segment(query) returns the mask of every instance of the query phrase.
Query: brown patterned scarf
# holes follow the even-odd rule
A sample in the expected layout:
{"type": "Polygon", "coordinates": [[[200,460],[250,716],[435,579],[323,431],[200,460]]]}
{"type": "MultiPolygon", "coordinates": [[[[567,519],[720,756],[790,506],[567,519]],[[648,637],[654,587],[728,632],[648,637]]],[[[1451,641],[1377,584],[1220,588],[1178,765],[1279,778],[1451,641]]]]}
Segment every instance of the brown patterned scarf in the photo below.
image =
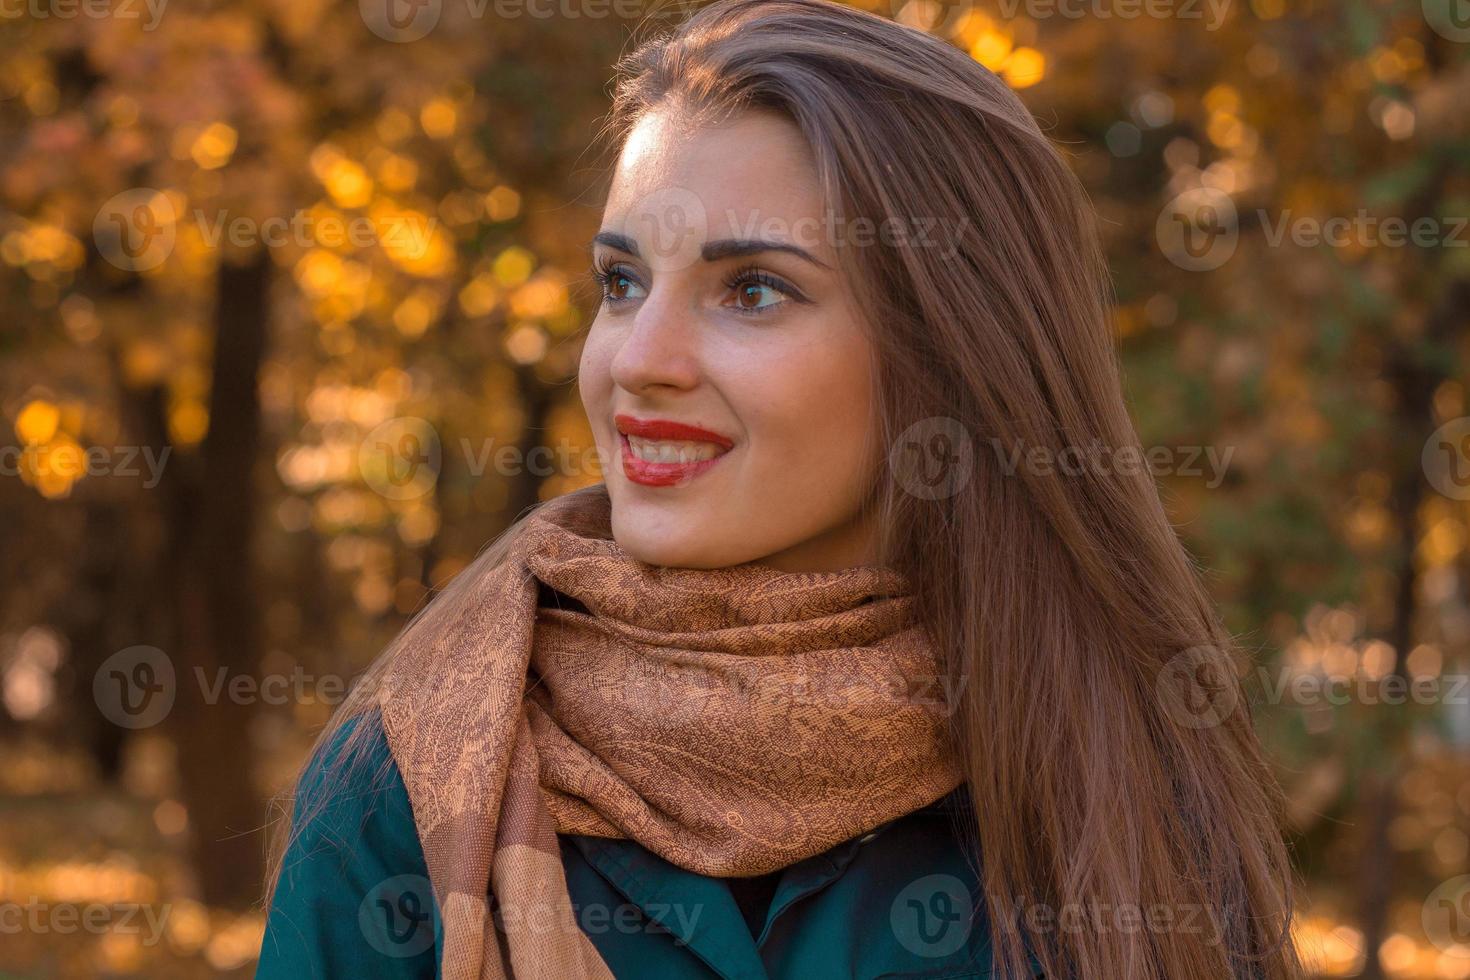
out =
{"type": "Polygon", "coordinates": [[[962,777],[947,745],[943,705],[933,696],[940,667],[917,626],[901,575],[882,567],[795,575],[753,563],[713,571],[656,567],[630,558],[611,539],[606,489],[600,485],[553,500],[526,519],[505,558],[445,610],[440,629],[409,631],[391,659],[378,698],[388,742],[406,785],[443,927],[442,975],[448,979],[612,976],[575,919],[560,860],[558,832],[632,839],[681,868],[711,876],[749,876],[785,867],[932,802],[959,785],[962,777]]]}

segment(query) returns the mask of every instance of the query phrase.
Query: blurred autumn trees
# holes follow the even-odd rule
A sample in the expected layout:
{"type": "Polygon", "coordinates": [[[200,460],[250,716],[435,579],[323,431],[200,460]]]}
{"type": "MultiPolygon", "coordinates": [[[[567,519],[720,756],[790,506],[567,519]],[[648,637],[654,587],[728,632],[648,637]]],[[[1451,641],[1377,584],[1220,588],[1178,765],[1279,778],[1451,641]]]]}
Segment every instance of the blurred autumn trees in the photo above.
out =
{"type": "MultiPolygon", "coordinates": [[[[198,895],[212,905],[243,907],[257,897],[265,806],[333,702],[318,692],[280,704],[209,694],[220,677],[351,676],[423,600],[531,501],[598,478],[587,469],[495,472],[485,448],[589,445],[574,389],[578,334],[593,309],[584,271],[608,162],[597,143],[610,67],[638,25],[618,17],[501,17],[447,0],[424,38],[395,44],[368,28],[360,5],[304,0],[173,1],[156,17],[34,16],[0,18],[0,416],[23,452],[20,478],[0,478],[7,560],[0,564],[0,739],[35,731],[88,754],[100,782],[123,777],[132,733],[98,716],[92,680],[109,656],[138,644],[164,650],[176,673],[177,703],[158,727],[172,745],[198,895]],[[158,474],[78,473],[75,453],[97,447],[166,459],[158,474]],[[433,456],[430,480],[381,472],[370,450],[381,440],[433,456]],[[367,241],[335,241],[330,228],[368,228],[367,241]]],[[[1236,629],[1261,661],[1257,716],[1291,794],[1293,829],[1315,909],[1346,922],[1402,976],[1434,975],[1442,953],[1414,932],[1419,903],[1436,882],[1470,866],[1470,708],[1454,705],[1296,704],[1271,693],[1283,670],[1349,676],[1366,683],[1466,671],[1470,652],[1465,502],[1426,479],[1423,450],[1432,432],[1464,414],[1470,295],[1470,120],[1470,42],[1435,20],[1438,0],[1260,0],[1160,6],[1173,14],[1122,16],[1126,4],[892,2],[872,9],[948,37],[1013,84],[1067,151],[1099,208],[1117,285],[1117,330],[1144,446],[1211,447],[1229,455],[1218,482],[1187,471],[1160,473],[1170,509],[1236,629]],[[1379,230],[1311,245],[1299,232],[1338,216],[1431,221],[1432,244],[1388,244],[1379,230]]],[[[1353,933],[1326,933],[1326,970],[1354,968],[1353,933]]],[[[0,845],[0,862],[40,861],[0,845]]]]}
{"type": "Polygon", "coordinates": [[[1364,975],[1441,975],[1437,950],[1389,939],[1419,929],[1420,902],[1439,881],[1468,868],[1470,710],[1448,677],[1465,672],[1470,619],[1466,604],[1465,494],[1446,495],[1426,477],[1426,444],[1438,427],[1463,416],[1470,304],[1470,114],[1470,45],[1435,31],[1420,4],[1289,4],[1258,2],[1211,34],[1141,17],[1128,32],[1083,22],[1057,47],[1103,63],[1092,71],[1055,64],[1051,77],[1071,94],[1052,98],[1063,132],[1083,138],[1078,159],[1110,224],[1122,345],[1145,444],[1225,446],[1235,455],[1219,490],[1177,475],[1164,481],[1182,531],[1210,568],[1231,622],[1270,667],[1253,679],[1262,726],[1283,766],[1305,872],[1362,930],[1350,945],[1385,953],[1365,958],[1364,975]],[[1174,252],[1160,228],[1177,196],[1204,192],[1190,219],[1239,239],[1218,256],[1174,252]],[[1282,702],[1279,683],[1292,670],[1353,678],[1348,704],[1282,702]],[[1384,704],[1386,686],[1419,678],[1447,678],[1431,704],[1384,704]]]}
{"type": "MultiPolygon", "coordinates": [[[[354,10],[307,5],[169,6],[152,31],[120,18],[6,20],[1,117],[6,282],[6,411],[13,421],[29,410],[29,444],[45,447],[23,487],[6,485],[14,527],[10,624],[41,616],[66,636],[69,659],[53,710],[90,720],[91,676],[109,654],[138,642],[158,646],[174,661],[180,697],[166,724],[178,749],[179,787],[191,821],[201,893],[210,903],[243,904],[258,898],[264,787],[250,778],[258,748],[257,705],[200,693],[219,674],[259,676],[266,644],[317,671],[361,658],[364,649],[343,650],[332,621],[347,612],[386,629],[538,492],[539,478],[479,489],[449,463],[431,500],[384,501],[360,483],[355,450],[365,431],[409,405],[448,438],[459,433],[539,441],[574,360],[547,350],[579,324],[567,292],[596,211],[563,203],[578,195],[576,163],[585,153],[619,35],[531,37],[526,25],[457,31],[449,25],[425,44],[389,44],[365,31],[354,10]],[[376,233],[365,247],[321,248],[308,232],[272,248],[231,236],[229,222],[303,214],[318,223],[362,217],[376,233]],[[172,448],[155,486],[115,476],[68,477],[67,445],[172,448]],[[172,241],[165,260],[152,265],[147,242],[114,242],[92,231],[117,195],[140,196],[172,241]],[[333,594],[322,567],[329,544],[358,580],[333,594]],[[25,559],[71,555],[72,574],[37,581],[25,559]],[[506,354],[504,333],[521,345],[506,354]]],[[[104,773],[117,770],[121,730],[92,722],[92,747],[104,773]]]]}

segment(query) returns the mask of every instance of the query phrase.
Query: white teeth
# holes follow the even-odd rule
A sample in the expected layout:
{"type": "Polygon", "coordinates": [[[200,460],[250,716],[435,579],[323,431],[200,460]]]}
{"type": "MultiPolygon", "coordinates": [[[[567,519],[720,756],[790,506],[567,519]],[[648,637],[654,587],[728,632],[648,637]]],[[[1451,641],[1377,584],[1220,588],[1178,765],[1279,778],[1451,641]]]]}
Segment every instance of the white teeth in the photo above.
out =
{"type": "Polygon", "coordinates": [[[628,435],[629,446],[634,456],[647,462],[688,464],[714,458],[724,450],[712,443],[691,441],[654,440],[628,435]]]}

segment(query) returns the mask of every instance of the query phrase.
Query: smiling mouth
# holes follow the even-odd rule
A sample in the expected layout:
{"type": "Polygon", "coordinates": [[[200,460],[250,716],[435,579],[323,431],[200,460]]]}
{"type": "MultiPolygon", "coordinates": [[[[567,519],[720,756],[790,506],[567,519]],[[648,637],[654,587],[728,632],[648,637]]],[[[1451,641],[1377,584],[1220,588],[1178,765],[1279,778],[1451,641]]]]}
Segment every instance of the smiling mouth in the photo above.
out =
{"type": "Polygon", "coordinates": [[[629,435],[624,436],[631,453],[639,460],[650,463],[666,463],[689,464],[712,459],[721,454],[724,450],[710,442],[655,440],[629,435]]]}
{"type": "Polygon", "coordinates": [[[621,447],[621,459],[624,475],[632,482],[647,486],[671,486],[682,485],[711,468],[734,446],[734,441],[721,434],[683,423],[659,419],[641,419],[621,414],[614,417],[621,447]]]}

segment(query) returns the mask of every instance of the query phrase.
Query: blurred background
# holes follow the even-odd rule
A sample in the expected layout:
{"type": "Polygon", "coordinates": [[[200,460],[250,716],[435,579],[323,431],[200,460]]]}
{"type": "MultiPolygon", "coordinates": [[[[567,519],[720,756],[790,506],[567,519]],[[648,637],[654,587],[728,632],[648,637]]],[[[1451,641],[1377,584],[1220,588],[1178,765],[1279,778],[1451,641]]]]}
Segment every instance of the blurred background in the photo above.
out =
{"type": "MultiPolygon", "coordinates": [[[[258,903],[268,807],[353,679],[421,603],[527,504],[600,478],[573,381],[580,337],[596,303],[586,245],[597,227],[607,159],[597,142],[612,64],[635,36],[673,24],[678,10],[615,0],[0,0],[0,735],[0,977],[250,976],[264,923],[258,903]]],[[[1290,798],[1290,833],[1304,887],[1298,938],[1321,977],[1470,978],[1470,419],[1470,2],[1460,0],[872,0],[872,10],[942,36],[1006,78],[1064,148],[1100,212],[1117,294],[1115,325],[1135,417],[1176,524],[1257,666],[1247,680],[1258,724],[1290,798]]]]}

